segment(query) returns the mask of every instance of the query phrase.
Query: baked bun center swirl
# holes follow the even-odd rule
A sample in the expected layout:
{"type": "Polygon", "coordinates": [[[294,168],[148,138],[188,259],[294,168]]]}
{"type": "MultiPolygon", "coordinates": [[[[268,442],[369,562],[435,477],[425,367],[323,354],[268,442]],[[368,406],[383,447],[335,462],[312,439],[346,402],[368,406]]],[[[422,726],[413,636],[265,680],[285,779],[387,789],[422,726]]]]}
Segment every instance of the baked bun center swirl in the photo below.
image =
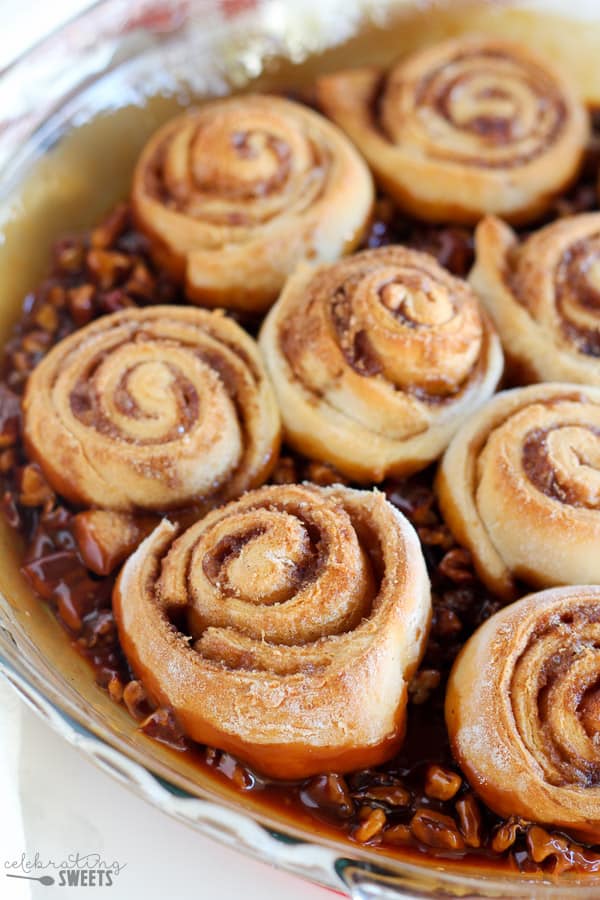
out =
{"type": "Polygon", "coordinates": [[[359,371],[378,368],[395,386],[414,392],[419,391],[440,395],[455,393],[469,375],[478,358],[483,340],[483,330],[476,299],[458,280],[448,276],[425,255],[397,248],[386,255],[373,255],[370,260],[363,257],[358,265],[349,262],[316,278],[314,284],[316,302],[330,308],[329,314],[336,329],[341,348],[348,362],[359,371]]]}
{"type": "MultiPolygon", "coordinates": [[[[220,407],[227,409],[231,402],[213,372],[200,357],[188,359],[189,351],[141,331],[136,334],[132,343],[127,327],[119,337],[114,332],[105,342],[99,342],[78,373],[74,359],[58,376],[56,382],[57,391],[65,390],[71,414],[81,424],[108,438],[141,445],[169,443],[190,432],[204,418],[220,407]],[[115,347],[114,339],[124,339],[125,343],[115,347]]],[[[235,460],[240,450],[239,435],[229,427],[233,445],[230,454],[235,460]]]]}
{"type": "Polygon", "coordinates": [[[516,577],[537,586],[600,582],[600,565],[596,551],[600,537],[600,389],[563,384],[545,384],[503,392],[463,425],[450,445],[440,467],[437,485],[442,513],[459,541],[470,548],[482,580],[498,593],[511,598],[517,592],[516,577]]]}
{"type": "MultiPolygon", "coordinates": [[[[421,431],[424,416],[411,401],[411,397],[438,402],[457,394],[477,366],[484,341],[484,326],[476,297],[465,283],[446,272],[430,256],[400,247],[391,247],[380,250],[364,252],[315,273],[306,294],[307,305],[298,304],[283,323],[281,341],[288,360],[298,375],[317,391],[327,392],[330,386],[326,376],[321,378],[317,361],[326,340],[328,354],[339,363],[346,363],[345,380],[351,385],[369,390],[362,376],[379,376],[370,387],[388,401],[386,415],[396,406],[396,424],[406,435],[421,431]],[[316,339],[313,347],[310,341],[313,332],[316,339]],[[407,395],[395,393],[397,387],[407,395]]],[[[364,409],[364,420],[378,416],[378,410],[364,409]]]]}
{"type": "Polygon", "coordinates": [[[465,411],[491,395],[503,367],[499,343],[475,295],[465,282],[452,276],[428,255],[398,246],[360,253],[330,266],[296,271],[266,321],[259,340],[279,398],[288,440],[304,454],[329,461],[352,478],[378,481],[386,474],[413,471],[427,464],[442,451],[465,411]]]}
{"type": "Polygon", "coordinates": [[[201,535],[189,559],[189,571],[195,573],[191,582],[190,621],[192,633],[200,636],[209,625],[221,628],[231,627],[256,641],[264,640],[277,644],[306,644],[326,635],[342,633],[356,626],[368,612],[374,595],[374,584],[370,566],[349,518],[345,511],[321,505],[303,512],[294,502],[286,505],[285,499],[276,508],[249,510],[231,520],[222,519],[201,535]]]}
{"type": "Polygon", "coordinates": [[[349,769],[381,761],[394,753],[403,735],[408,681],[422,654],[430,616],[429,588],[419,544],[411,527],[381,495],[337,487],[325,489],[294,485],[262,488],[210,514],[177,537],[170,523],[164,521],[126,563],[113,599],[122,644],[132,666],[153,697],[173,708],[189,737],[236,753],[263,771],[279,777],[299,777],[333,768],[349,769]]]}
{"type": "Polygon", "coordinates": [[[600,618],[598,609],[581,605],[534,633],[516,663],[511,681],[512,707],[520,737],[529,752],[544,772],[546,780],[557,787],[567,784],[588,786],[600,783],[600,754],[596,738],[599,731],[598,712],[600,669],[600,618]]]}
{"type": "MultiPolygon", "coordinates": [[[[563,321],[564,330],[580,352],[595,357],[600,357],[600,215],[596,221],[598,230],[575,243],[566,249],[559,261],[556,270],[556,301],[557,310],[563,321]]],[[[553,311],[544,307],[538,314],[546,320],[553,318],[553,311]]],[[[537,311],[536,305],[532,304],[534,315],[537,311]]]]}
{"type": "Polygon", "coordinates": [[[523,466],[526,476],[540,491],[577,507],[600,510],[600,422],[594,427],[584,422],[576,422],[582,417],[573,415],[573,423],[557,426],[552,425],[547,430],[543,427],[525,433],[523,445],[523,466]]]}
{"type": "Polygon", "coordinates": [[[330,158],[327,148],[309,142],[292,117],[285,118],[261,104],[258,109],[232,104],[223,108],[219,115],[189,118],[164,145],[161,188],[173,198],[177,209],[191,217],[225,225],[261,223],[281,214],[282,210],[298,211],[309,205],[323,188],[328,176],[330,158]]]}
{"type": "Polygon", "coordinates": [[[386,73],[374,68],[358,68],[323,77],[318,83],[318,96],[322,110],[344,129],[362,151],[384,189],[403,209],[420,219],[474,224],[487,212],[518,223],[534,219],[546,210],[556,195],[569,186],[579,170],[589,132],[588,114],[566,76],[522,44],[488,38],[463,37],[424,48],[402,59],[386,73]]]}
{"type": "Polygon", "coordinates": [[[341,131],[312,110],[279,97],[251,95],[212,101],[167,123],[147,144],[137,164],[133,185],[132,202],[137,225],[150,239],[155,261],[183,283],[190,299],[203,305],[231,307],[261,313],[275,300],[287,276],[302,259],[335,260],[358,244],[367,226],[373,202],[373,188],[368,168],[341,131]]]}
{"type": "Polygon", "coordinates": [[[531,59],[520,57],[500,45],[475,43],[460,48],[424,73],[414,89],[407,84],[401,65],[390,73],[381,100],[381,122],[394,143],[413,141],[431,157],[484,168],[510,168],[528,163],[546,151],[548,145],[554,142],[565,123],[566,105],[556,82],[544,67],[538,65],[531,59]]]}
{"type": "Polygon", "coordinates": [[[600,588],[576,586],[548,590],[527,596],[491,617],[466,643],[450,675],[446,703],[446,718],[453,751],[470,782],[492,809],[502,816],[515,815],[563,829],[595,844],[600,838],[600,636],[600,588]]]}
{"type": "Polygon", "coordinates": [[[600,385],[600,212],[565,217],[545,227],[520,242],[514,232],[500,220],[489,217],[480,224],[476,233],[477,259],[469,280],[487,307],[497,326],[506,349],[513,381],[530,381],[566,380],[600,385]]]}
{"type": "Polygon", "coordinates": [[[37,460],[54,488],[76,503],[119,509],[166,509],[182,506],[209,506],[264,479],[275,462],[278,446],[278,414],[253,341],[232,321],[219,314],[192,309],[156,306],[141,310],[127,310],[101,319],[58,343],[31,374],[24,399],[24,435],[30,454],[37,460]]]}

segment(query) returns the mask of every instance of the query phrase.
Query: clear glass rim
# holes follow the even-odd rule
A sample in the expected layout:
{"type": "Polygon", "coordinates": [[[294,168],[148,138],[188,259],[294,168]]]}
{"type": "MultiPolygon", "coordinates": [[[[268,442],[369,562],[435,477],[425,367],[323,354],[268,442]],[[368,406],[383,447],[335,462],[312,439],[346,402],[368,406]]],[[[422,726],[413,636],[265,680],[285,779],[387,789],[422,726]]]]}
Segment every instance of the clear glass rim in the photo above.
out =
{"type": "MultiPolygon", "coordinates": [[[[212,0],[186,0],[165,4],[154,0],[97,0],[33,45],[0,72],[0,188],[0,197],[9,197],[39,150],[38,138],[56,111],[63,107],[87,85],[160,42],[177,36],[191,14],[215,8],[212,0]],[[68,60],[84,57],[91,46],[95,51],[81,70],[68,60]],[[30,93],[17,91],[18,84],[34,85],[30,93]],[[69,57],[64,54],[65,35],[69,37],[69,57]]],[[[422,897],[443,896],[564,898],[567,890],[570,896],[587,896],[600,882],[591,877],[580,883],[567,879],[559,883],[510,874],[506,876],[462,873],[457,865],[448,870],[426,858],[419,864],[355,848],[345,841],[316,840],[302,827],[291,838],[301,839],[303,846],[329,851],[322,859],[303,862],[301,852],[291,853],[280,836],[273,836],[272,824],[265,819],[261,824],[268,832],[268,852],[254,851],[255,856],[330,887],[344,886],[355,897],[422,897]]],[[[29,648],[9,603],[0,595],[0,671],[31,707],[65,737],[98,763],[102,755],[97,746],[108,743],[122,758],[133,790],[141,791],[143,769],[118,735],[100,734],[92,719],[85,717],[75,702],[46,685],[43,672],[29,648]],[[51,709],[63,712],[62,721],[52,716],[51,709]],[[89,738],[84,741],[75,723],[86,731],[89,738]]],[[[228,844],[232,819],[228,819],[220,835],[212,817],[210,829],[198,811],[193,815],[177,810],[176,817],[228,844]]],[[[364,17],[379,16],[376,0],[356,0],[355,18],[350,20],[350,28],[364,17]]],[[[279,53],[291,52],[282,28],[272,48],[279,53]]],[[[236,828],[253,821],[239,806],[236,828]]],[[[174,802],[167,804],[165,788],[161,808],[169,812],[174,802]]],[[[248,854],[254,852],[245,839],[241,849],[248,854]]],[[[222,34],[225,25],[215,23],[215,33],[222,34]]],[[[266,7],[278,5],[276,0],[267,0],[266,7]]],[[[204,39],[210,41],[210,29],[205,30],[204,39]]],[[[156,803],[157,792],[146,798],[156,803]]],[[[252,8],[240,14],[252,16],[252,8]]],[[[314,52],[314,43],[307,52],[314,52]]]]}

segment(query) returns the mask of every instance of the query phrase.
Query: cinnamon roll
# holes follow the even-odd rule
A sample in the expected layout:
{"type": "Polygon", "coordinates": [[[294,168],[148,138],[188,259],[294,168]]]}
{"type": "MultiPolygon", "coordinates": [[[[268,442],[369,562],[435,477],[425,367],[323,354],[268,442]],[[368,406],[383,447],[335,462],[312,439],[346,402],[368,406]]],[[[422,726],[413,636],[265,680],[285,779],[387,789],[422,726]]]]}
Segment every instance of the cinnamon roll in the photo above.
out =
{"type": "Polygon", "coordinates": [[[262,772],[276,778],[297,778],[329,770],[342,771],[376,764],[393,755],[403,738],[408,681],[419,663],[427,637],[430,614],[429,584],[418,540],[408,521],[377,492],[362,492],[343,487],[265,486],[211,513],[178,536],[175,527],[165,519],[125,564],[114,592],[113,601],[121,643],[133,669],[155,701],[172,708],[185,733],[194,740],[232,752],[262,772]]]}
{"type": "Polygon", "coordinates": [[[312,110],[280,97],[251,95],[218,100],[178,116],[158,131],[143,150],[134,175],[132,200],[137,226],[149,236],[157,263],[183,282],[189,298],[204,305],[221,306],[256,312],[264,310],[275,300],[287,276],[301,259],[332,261],[357,246],[368,222],[373,202],[372,180],[366,165],[340,130],[312,110]]]}
{"type": "Polygon", "coordinates": [[[441,511],[458,541],[470,549],[479,577],[491,590],[511,600],[517,594],[516,578],[538,587],[566,584],[600,584],[600,388],[558,383],[529,386],[500,393],[463,425],[447,449],[438,472],[437,487],[441,511]]]}
{"type": "Polygon", "coordinates": [[[429,255],[397,246],[365,251],[328,266],[299,268],[287,283],[280,298],[265,320],[259,342],[278,397],[288,442],[303,454],[330,463],[351,479],[368,482],[379,481],[391,474],[406,474],[424,467],[441,454],[466,412],[479,406],[493,393],[502,371],[502,356],[499,339],[469,286],[443,269],[429,255]]]}
{"type": "Polygon", "coordinates": [[[464,647],[455,664],[447,687],[446,720],[453,751],[464,773],[487,805],[501,816],[518,816],[568,831],[583,840],[594,843],[600,842],[600,749],[598,742],[600,702],[600,587],[560,587],[530,595],[496,613],[479,628],[464,647]]]}
{"type": "Polygon", "coordinates": [[[513,380],[523,382],[556,380],[600,385],[600,213],[593,212],[561,219],[539,230],[521,243],[511,229],[500,220],[490,217],[482,221],[476,232],[476,262],[469,280],[491,314],[500,334],[513,380]]]}
{"type": "Polygon", "coordinates": [[[23,401],[25,444],[30,458],[36,460],[53,488],[75,504],[125,511],[170,509],[188,506],[211,507],[265,481],[278,458],[280,423],[276,403],[253,340],[234,322],[221,313],[174,306],[155,306],[142,309],[127,309],[99,319],[56,344],[30,375],[23,401]]]}
{"type": "Polygon", "coordinates": [[[585,108],[567,78],[524,45],[495,39],[464,37],[423,49],[402,60],[386,74],[375,68],[359,68],[321,78],[318,93],[321,108],[346,131],[364,155],[384,189],[409,213],[426,220],[474,223],[485,213],[495,213],[517,223],[536,218],[576,175],[588,137],[589,125],[585,108]]]}

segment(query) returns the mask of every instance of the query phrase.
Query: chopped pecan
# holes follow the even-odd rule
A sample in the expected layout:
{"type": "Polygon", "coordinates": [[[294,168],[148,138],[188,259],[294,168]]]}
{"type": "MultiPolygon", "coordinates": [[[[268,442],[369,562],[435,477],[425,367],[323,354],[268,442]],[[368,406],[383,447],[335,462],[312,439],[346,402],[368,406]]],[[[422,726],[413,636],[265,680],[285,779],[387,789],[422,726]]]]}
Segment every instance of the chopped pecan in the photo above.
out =
{"type": "Polygon", "coordinates": [[[434,496],[432,488],[423,484],[407,481],[405,482],[391,482],[387,484],[385,489],[388,500],[407,516],[415,526],[429,526],[436,525],[439,521],[434,509],[434,496]]]}
{"type": "Polygon", "coordinates": [[[229,754],[223,752],[218,756],[217,766],[218,770],[236,785],[239,790],[250,790],[255,784],[255,779],[251,772],[247,769],[237,760],[229,754]]]}
{"type": "Polygon", "coordinates": [[[136,516],[105,510],[88,510],[73,516],[72,527],[82,560],[90,570],[99,575],[108,575],[128,556],[134,551],[141,542],[157,525],[158,519],[151,516],[136,516]]]}
{"type": "Polygon", "coordinates": [[[357,799],[374,801],[385,804],[392,807],[406,807],[410,805],[412,799],[411,794],[406,788],[399,784],[371,786],[360,790],[355,795],[357,799]]]}
{"type": "Polygon", "coordinates": [[[0,452],[0,473],[7,474],[15,468],[17,464],[17,452],[13,447],[0,452]]]}
{"type": "Polygon", "coordinates": [[[24,506],[29,507],[35,507],[44,505],[48,501],[52,501],[55,495],[45,479],[39,467],[36,463],[29,463],[21,469],[19,479],[19,503],[24,506]]]}
{"type": "Polygon", "coordinates": [[[438,546],[445,550],[449,550],[454,544],[454,539],[446,525],[440,524],[434,527],[426,526],[418,526],[417,531],[420,539],[423,544],[430,546],[438,546]]]}
{"type": "Polygon", "coordinates": [[[348,818],[354,814],[354,804],[345,779],[342,775],[333,773],[313,777],[306,782],[302,790],[302,797],[305,804],[310,807],[321,807],[333,812],[341,818],[348,818]]]}
{"type": "Polygon", "coordinates": [[[134,718],[141,721],[147,718],[151,711],[149,708],[148,698],[145,690],[141,682],[137,680],[131,680],[125,686],[123,690],[123,701],[130,714],[134,718]]]}
{"type": "Polygon", "coordinates": [[[444,801],[452,799],[458,792],[462,784],[462,778],[457,773],[438,765],[430,765],[427,770],[425,780],[425,793],[428,797],[444,801]]]}
{"type": "Polygon", "coordinates": [[[125,230],[129,222],[129,209],[127,203],[118,203],[110,212],[100,224],[91,232],[90,239],[90,243],[93,248],[100,249],[107,249],[113,245],[125,230]]]}
{"type": "Polygon", "coordinates": [[[275,484],[292,484],[298,481],[298,476],[294,459],[288,456],[282,456],[278,461],[276,466],[271,476],[271,482],[275,484]]]}
{"type": "Polygon", "coordinates": [[[126,293],[136,299],[149,301],[153,299],[156,291],[156,280],[144,263],[138,261],[135,265],[131,274],[124,287],[126,293]]]}
{"type": "Polygon", "coordinates": [[[110,679],[108,685],[108,691],[109,695],[114,702],[119,703],[123,700],[123,684],[121,680],[117,675],[113,675],[110,679]]]}
{"type": "Polygon", "coordinates": [[[48,302],[58,309],[62,309],[66,304],[67,292],[64,286],[58,285],[52,285],[47,291],[45,295],[48,302]]]}
{"type": "Polygon", "coordinates": [[[139,725],[139,729],[150,737],[175,749],[182,750],[187,749],[187,742],[184,734],[176,719],[172,710],[167,708],[159,708],[148,715],[139,725]]]}
{"type": "Polygon", "coordinates": [[[470,552],[466,549],[461,547],[453,547],[444,556],[440,562],[438,568],[439,573],[455,583],[460,584],[471,582],[474,580],[473,564],[470,552]]]}
{"type": "Polygon", "coordinates": [[[461,632],[463,626],[460,619],[454,610],[448,608],[443,606],[436,606],[434,609],[434,617],[432,625],[432,629],[436,635],[443,637],[450,637],[461,632]]]}
{"type": "Polygon", "coordinates": [[[306,467],[305,472],[305,479],[321,486],[327,486],[335,484],[347,484],[348,480],[331,465],[325,463],[314,461],[310,461],[306,467]]]}
{"type": "Polygon", "coordinates": [[[472,793],[468,793],[457,801],[455,806],[460,829],[468,847],[479,848],[482,844],[482,818],[479,804],[476,798],[472,793]]]}
{"type": "Polygon", "coordinates": [[[34,322],[44,331],[51,334],[57,330],[59,323],[59,318],[55,307],[49,303],[44,303],[36,311],[34,317],[34,322]]]}
{"type": "Polygon", "coordinates": [[[430,669],[421,669],[413,676],[408,689],[410,698],[413,704],[419,705],[427,702],[432,692],[435,691],[441,682],[441,674],[438,670],[430,669]]]}
{"type": "Polygon", "coordinates": [[[43,354],[50,344],[51,338],[51,334],[47,331],[39,330],[35,330],[30,332],[23,337],[22,344],[23,349],[28,355],[43,354]]]}
{"type": "Polygon", "coordinates": [[[86,260],[87,266],[93,278],[102,290],[107,290],[114,287],[128,275],[132,267],[132,258],[122,253],[100,249],[92,249],[87,253],[86,260]]]}
{"type": "Polygon", "coordinates": [[[85,257],[85,247],[83,239],[79,238],[66,238],[56,243],[54,247],[54,256],[56,269],[60,272],[69,273],[74,273],[79,271],[83,268],[85,257]]]}
{"type": "Polygon", "coordinates": [[[365,843],[380,835],[386,825],[387,819],[385,812],[381,808],[367,809],[368,811],[364,813],[363,821],[355,828],[352,835],[354,839],[361,843],[365,843]]]}
{"type": "Polygon", "coordinates": [[[97,297],[97,302],[100,310],[104,313],[112,313],[125,308],[131,307],[136,305],[134,300],[128,296],[124,289],[117,288],[106,292],[99,293],[97,297]]]}
{"type": "Polygon", "coordinates": [[[80,327],[88,323],[93,318],[94,314],[95,306],[94,302],[95,288],[92,284],[86,283],[70,289],[68,293],[68,306],[70,314],[77,326],[80,327]]]}
{"type": "Polygon", "coordinates": [[[424,808],[418,808],[409,824],[414,837],[422,843],[434,848],[456,851],[464,850],[465,842],[457,827],[456,823],[452,817],[424,808]]]}
{"type": "Polygon", "coordinates": [[[529,826],[528,822],[521,818],[515,816],[509,818],[498,827],[494,832],[492,840],[492,848],[495,852],[500,853],[504,852],[512,846],[519,835],[525,834],[529,826]]]}

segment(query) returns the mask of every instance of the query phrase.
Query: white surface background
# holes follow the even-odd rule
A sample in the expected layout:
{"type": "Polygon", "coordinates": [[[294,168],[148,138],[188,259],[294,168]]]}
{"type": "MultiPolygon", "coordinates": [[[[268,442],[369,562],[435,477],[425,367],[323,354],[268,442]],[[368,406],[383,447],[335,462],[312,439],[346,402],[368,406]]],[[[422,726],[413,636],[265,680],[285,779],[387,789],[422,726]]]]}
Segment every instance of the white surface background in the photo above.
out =
{"type": "MultiPolygon", "coordinates": [[[[107,863],[116,860],[125,867],[110,887],[86,888],[74,895],[133,900],[257,900],[261,898],[284,898],[288,900],[324,900],[335,895],[237,854],[202,837],[133,796],[61,740],[24,705],[0,677],[0,900],[38,900],[71,896],[72,889],[6,878],[5,862],[19,859],[24,852],[32,858],[38,851],[42,860],[61,860],[71,853],[99,853],[107,863]]],[[[0,0],[0,69],[27,46],[85,4],[84,0],[0,0]]]]}
{"type": "Polygon", "coordinates": [[[6,861],[19,860],[23,852],[33,859],[37,850],[42,860],[60,861],[71,853],[98,853],[108,865],[115,861],[124,867],[111,887],[81,888],[74,896],[90,896],[112,900],[240,900],[272,900],[326,900],[335,894],[236,853],[202,837],[129,793],[57,736],[24,705],[0,677],[0,900],[59,900],[73,895],[74,889],[6,878],[6,861]]]}

